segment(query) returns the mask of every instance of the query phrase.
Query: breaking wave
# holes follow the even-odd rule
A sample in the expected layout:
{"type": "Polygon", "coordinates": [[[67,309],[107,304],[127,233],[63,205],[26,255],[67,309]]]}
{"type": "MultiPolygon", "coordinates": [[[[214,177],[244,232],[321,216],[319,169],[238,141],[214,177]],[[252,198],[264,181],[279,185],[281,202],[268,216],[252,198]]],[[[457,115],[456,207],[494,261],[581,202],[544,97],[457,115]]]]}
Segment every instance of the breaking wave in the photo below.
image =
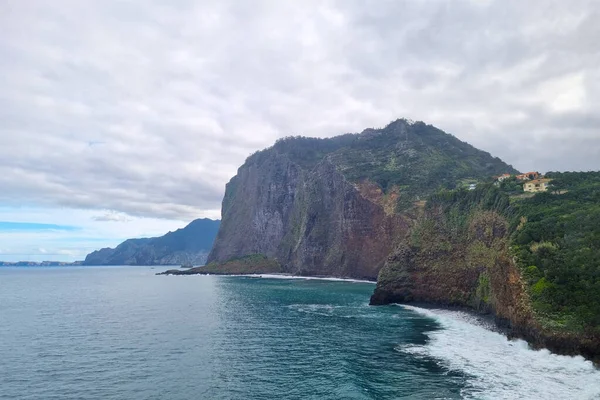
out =
{"type": "Polygon", "coordinates": [[[591,362],[580,356],[573,357],[553,354],[547,350],[531,350],[524,340],[510,340],[500,333],[490,330],[488,326],[467,313],[447,310],[433,310],[403,305],[404,308],[436,320],[443,328],[427,332],[429,339],[426,344],[401,346],[396,350],[420,358],[431,358],[449,370],[462,372],[470,377],[469,382],[462,394],[465,398],[476,399],[600,399],[600,370],[596,369],[591,362]]]}

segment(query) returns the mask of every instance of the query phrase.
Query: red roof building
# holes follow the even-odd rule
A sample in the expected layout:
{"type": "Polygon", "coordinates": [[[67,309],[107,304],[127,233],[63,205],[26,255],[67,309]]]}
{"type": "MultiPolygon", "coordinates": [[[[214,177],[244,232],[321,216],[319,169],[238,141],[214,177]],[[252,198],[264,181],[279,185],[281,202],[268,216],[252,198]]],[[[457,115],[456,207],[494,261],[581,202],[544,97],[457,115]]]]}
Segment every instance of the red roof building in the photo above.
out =
{"type": "Polygon", "coordinates": [[[516,175],[516,179],[524,181],[525,180],[531,180],[538,179],[540,176],[541,175],[537,172],[527,172],[527,173],[516,175]]]}

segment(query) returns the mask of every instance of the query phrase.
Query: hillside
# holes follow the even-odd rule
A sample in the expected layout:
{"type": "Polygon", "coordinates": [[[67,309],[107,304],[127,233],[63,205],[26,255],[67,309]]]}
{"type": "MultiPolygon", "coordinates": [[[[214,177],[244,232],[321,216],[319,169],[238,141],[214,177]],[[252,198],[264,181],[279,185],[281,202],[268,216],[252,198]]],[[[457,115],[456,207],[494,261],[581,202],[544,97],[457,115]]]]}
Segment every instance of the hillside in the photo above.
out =
{"type": "Polygon", "coordinates": [[[187,263],[198,265],[204,264],[219,229],[220,221],[205,219],[198,219],[193,221],[185,227],[160,237],[135,239],[129,239],[120,244],[115,248],[104,248],[93,252],[86,256],[83,265],[176,265],[187,263]]]}
{"type": "Polygon", "coordinates": [[[513,335],[524,337],[532,343],[566,354],[582,354],[592,359],[600,358],[600,174],[596,173],[551,173],[546,176],[553,179],[552,190],[527,198],[519,197],[509,198],[510,188],[485,185],[474,191],[459,190],[443,192],[430,197],[409,235],[405,236],[390,256],[379,275],[377,288],[371,300],[371,304],[418,302],[467,307],[486,313],[493,313],[500,324],[507,327],[513,335]]]}
{"type": "Polygon", "coordinates": [[[284,271],[296,274],[326,275],[374,279],[397,239],[409,229],[416,204],[427,196],[443,188],[451,189],[469,182],[481,181],[497,174],[517,171],[500,160],[430,125],[398,119],[382,129],[368,129],[359,134],[349,134],[327,139],[293,137],[280,140],[273,146],[250,156],[227,185],[222,207],[222,224],[208,261],[218,263],[258,254],[277,261],[284,271]]]}

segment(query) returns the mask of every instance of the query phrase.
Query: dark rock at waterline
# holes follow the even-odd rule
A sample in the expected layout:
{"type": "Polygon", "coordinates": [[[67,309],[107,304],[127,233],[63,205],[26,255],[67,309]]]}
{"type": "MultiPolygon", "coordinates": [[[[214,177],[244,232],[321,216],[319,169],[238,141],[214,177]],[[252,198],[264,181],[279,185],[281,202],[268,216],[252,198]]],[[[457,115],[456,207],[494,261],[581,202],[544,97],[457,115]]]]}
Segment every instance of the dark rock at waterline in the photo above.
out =
{"type": "Polygon", "coordinates": [[[213,263],[203,266],[186,269],[172,269],[155,275],[185,275],[206,274],[219,275],[271,273],[279,273],[283,272],[282,266],[276,260],[260,255],[256,254],[244,257],[233,259],[221,264],[213,263]]]}

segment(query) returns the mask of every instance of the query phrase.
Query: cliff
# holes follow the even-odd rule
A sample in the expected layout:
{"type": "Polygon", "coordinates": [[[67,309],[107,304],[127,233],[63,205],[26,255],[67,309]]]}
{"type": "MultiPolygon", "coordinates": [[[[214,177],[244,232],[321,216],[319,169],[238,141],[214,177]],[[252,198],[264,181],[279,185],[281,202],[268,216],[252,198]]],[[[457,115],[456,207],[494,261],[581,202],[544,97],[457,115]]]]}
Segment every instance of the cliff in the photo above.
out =
{"type": "Polygon", "coordinates": [[[515,170],[501,161],[430,125],[398,120],[381,129],[369,129],[360,134],[349,134],[328,139],[288,138],[279,141],[272,147],[250,156],[227,185],[222,207],[222,224],[207,262],[218,264],[253,254],[259,254],[278,262],[286,273],[375,279],[397,240],[407,234],[414,218],[415,205],[428,195],[442,188],[453,188],[468,181],[482,180],[492,175],[515,170]]]}
{"type": "MultiPolygon", "coordinates": [[[[545,347],[562,354],[581,354],[596,361],[600,361],[600,313],[597,292],[590,291],[585,298],[576,296],[578,291],[598,284],[597,275],[599,266],[593,257],[588,266],[579,259],[577,265],[569,266],[567,261],[558,254],[545,253],[539,248],[555,248],[546,239],[553,234],[548,222],[551,218],[551,207],[541,211],[540,198],[552,197],[546,204],[560,206],[570,199],[559,195],[544,194],[532,199],[511,201],[507,195],[495,187],[485,186],[474,191],[449,192],[433,196],[424,207],[413,228],[401,241],[388,258],[379,275],[377,285],[370,304],[406,303],[417,302],[447,306],[465,307],[494,316],[498,324],[506,329],[510,335],[524,338],[536,346],[545,347]],[[533,221],[533,212],[545,211],[543,238],[534,233],[538,229],[533,221]],[[553,257],[561,263],[559,270],[571,270],[566,274],[562,273],[561,280],[556,280],[550,267],[553,257]],[[539,259],[528,258],[523,253],[534,252],[539,259]],[[535,240],[522,238],[536,236],[535,240]]],[[[569,236],[569,214],[562,212],[561,230],[569,236]]],[[[570,204],[573,213],[578,208],[586,207],[585,202],[579,201],[577,206],[570,204]]],[[[562,252],[569,252],[568,244],[560,243],[562,252]]],[[[590,226],[590,230],[598,232],[599,228],[590,226]]]]}
{"type": "Polygon", "coordinates": [[[203,265],[206,261],[209,252],[219,228],[220,222],[208,219],[198,219],[193,221],[185,227],[160,237],[135,239],[129,239],[120,244],[115,248],[104,248],[88,254],[82,265],[177,265],[185,263],[197,265],[203,265]]]}
{"type": "Polygon", "coordinates": [[[436,196],[427,202],[410,233],[406,235],[388,258],[379,275],[376,289],[371,299],[371,304],[426,302],[449,306],[463,306],[486,312],[493,312],[499,317],[522,324],[532,316],[520,276],[512,262],[509,250],[509,223],[504,215],[512,211],[507,197],[500,194],[497,190],[487,188],[460,192],[436,196]]]}

